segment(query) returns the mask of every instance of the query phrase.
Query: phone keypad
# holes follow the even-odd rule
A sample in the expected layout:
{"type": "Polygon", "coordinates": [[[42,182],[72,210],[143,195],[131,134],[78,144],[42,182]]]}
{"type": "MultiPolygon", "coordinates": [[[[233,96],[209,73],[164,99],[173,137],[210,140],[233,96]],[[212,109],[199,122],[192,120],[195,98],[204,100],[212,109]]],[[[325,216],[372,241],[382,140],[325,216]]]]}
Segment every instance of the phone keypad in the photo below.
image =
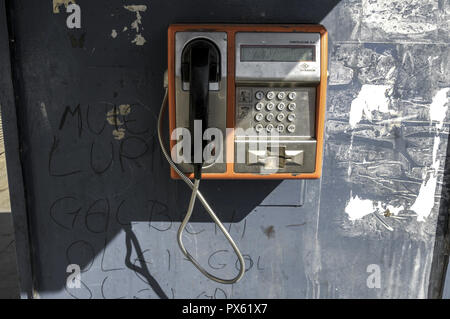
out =
{"type": "Polygon", "coordinates": [[[256,111],[254,128],[257,132],[261,132],[265,128],[267,132],[271,132],[275,129],[279,133],[285,133],[292,134],[296,132],[296,126],[291,122],[295,122],[296,116],[295,112],[297,105],[295,102],[297,97],[297,93],[289,90],[278,90],[276,91],[272,90],[267,92],[261,91],[256,91],[255,96],[254,107],[256,111]]]}
{"type": "Polygon", "coordinates": [[[314,121],[311,121],[311,114],[312,106],[314,102],[315,90],[310,87],[253,87],[243,86],[236,89],[236,125],[245,129],[252,128],[259,133],[277,133],[286,137],[293,136],[307,136],[311,132],[310,125],[314,121]]]}

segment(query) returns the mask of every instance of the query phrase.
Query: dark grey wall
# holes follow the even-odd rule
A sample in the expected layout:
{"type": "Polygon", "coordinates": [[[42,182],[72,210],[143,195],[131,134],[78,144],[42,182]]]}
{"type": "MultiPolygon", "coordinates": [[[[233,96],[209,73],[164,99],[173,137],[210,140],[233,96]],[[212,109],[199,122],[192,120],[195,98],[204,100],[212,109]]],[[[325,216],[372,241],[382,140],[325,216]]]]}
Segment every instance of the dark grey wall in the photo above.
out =
{"type": "Polygon", "coordinates": [[[14,233],[12,223],[12,217],[10,213],[0,213],[0,289],[0,299],[9,299],[18,298],[19,294],[19,285],[16,258],[16,249],[14,237],[14,233]]]}
{"type": "MultiPolygon", "coordinates": [[[[431,276],[443,276],[443,237],[445,220],[448,204],[441,195],[448,136],[447,107],[449,82],[445,1],[411,0],[401,2],[353,0],[337,1],[132,1],[76,1],[82,7],[82,29],[67,29],[64,5],[54,14],[51,1],[7,1],[13,48],[13,65],[21,149],[36,296],[43,298],[346,298],[419,298],[437,296],[440,281],[431,276]],[[246,257],[248,271],[242,281],[232,286],[216,284],[204,278],[180,253],[176,243],[176,231],[187,205],[189,191],[181,182],[170,180],[168,166],[163,160],[156,139],[156,119],[163,93],[162,76],[166,66],[167,26],[178,22],[323,23],[329,32],[330,73],[323,178],[309,181],[204,181],[201,188],[227,226],[246,257]],[[68,264],[78,264],[83,268],[81,289],[66,288],[68,264]],[[142,12],[139,33],[130,27],[138,15],[123,7],[128,4],[146,4],[147,10],[142,12]],[[131,105],[130,114],[119,114],[116,122],[112,115],[121,105],[131,105]],[[147,41],[142,45],[133,42],[138,33],[147,41]],[[370,284],[379,271],[380,286],[370,284]]],[[[198,210],[186,236],[187,247],[205,265],[218,274],[231,276],[236,270],[236,257],[204,212],[198,210]]],[[[22,272],[31,273],[25,256],[19,256],[22,272]]],[[[20,176],[13,173],[9,179],[12,185],[20,176]]],[[[19,209],[15,223],[25,220],[20,214],[19,209]]],[[[29,289],[29,281],[22,284],[23,292],[29,289]]],[[[14,105],[10,100],[7,106],[13,111],[14,105]]],[[[16,232],[27,233],[16,225],[16,232]]]]}
{"type": "MultiPolygon", "coordinates": [[[[25,196],[24,183],[22,172],[22,163],[20,157],[20,142],[18,126],[18,110],[15,106],[15,97],[13,88],[10,59],[10,43],[15,39],[8,37],[8,31],[6,15],[5,1],[0,2],[0,67],[0,108],[2,115],[3,132],[5,138],[4,142],[6,151],[7,166],[11,204],[11,210],[14,211],[14,220],[15,236],[7,235],[12,233],[11,229],[7,226],[10,221],[5,218],[3,222],[4,234],[3,240],[8,238],[13,239],[14,237],[15,243],[10,241],[5,244],[2,258],[13,258],[8,252],[10,248],[16,246],[17,258],[20,261],[18,265],[20,269],[20,284],[22,288],[22,297],[31,296],[32,292],[32,280],[29,232],[28,221],[25,196]]],[[[15,260],[4,261],[5,269],[9,274],[8,278],[2,281],[12,288],[11,280],[18,279],[13,275],[15,260]]],[[[17,291],[10,289],[8,295],[12,297],[17,295],[17,291]]]]}

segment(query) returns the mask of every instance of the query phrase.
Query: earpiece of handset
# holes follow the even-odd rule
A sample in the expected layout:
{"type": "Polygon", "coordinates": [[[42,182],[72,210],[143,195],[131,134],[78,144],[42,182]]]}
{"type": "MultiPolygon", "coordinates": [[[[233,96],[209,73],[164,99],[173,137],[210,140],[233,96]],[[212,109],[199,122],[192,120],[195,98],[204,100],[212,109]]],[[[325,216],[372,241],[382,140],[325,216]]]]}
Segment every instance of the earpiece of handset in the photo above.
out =
{"type": "Polygon", "coordinates": [[[191,48],[190,67],[190,84],[189,123],[191,135],[191,146],[192,158],[191,158],[194,168],[194,175],[195,179],[201,179],[201,174],[203,163],[203,151],[204,147],[203,134],[208,127],[208,112],[210,64],[209,55],[210,55],[209,48],[200,46],[196,47],[195,45],[191,48]],[[194,127],[195,121],[201,121],[201,135],[202,147],[197,149],[194,148],[194,139],[199,137],[194,136],[194,127]],[[200,154],[196,154],[196,152],[200,152],[200,154]]]}

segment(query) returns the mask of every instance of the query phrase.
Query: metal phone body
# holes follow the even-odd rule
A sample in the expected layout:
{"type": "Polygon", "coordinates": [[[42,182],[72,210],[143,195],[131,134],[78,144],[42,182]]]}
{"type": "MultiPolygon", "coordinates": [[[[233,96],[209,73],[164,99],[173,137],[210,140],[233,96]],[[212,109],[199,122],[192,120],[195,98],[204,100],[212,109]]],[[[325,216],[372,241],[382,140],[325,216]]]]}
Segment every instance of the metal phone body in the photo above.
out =
{"type": "MultiPolygon", "coordinates": [[[[326,30],[320,26],[293,26],[292,28],[283,26],[255,26],[254,31],[252,26],[208,25],[204,26],[186,25],[174,25],[169,31],[169,41],[173,38],[174,61],[172,65],[173,85],[172,115],[175,127],[189,127],[189,83],[183,82],[181,61],[183,50],[190,41],[201,38],[213,42],[220,52],[221,58],[221,73],[219,82],[209,83],[209,126],[219,128],[225,141],[223,145],[223,159],[228,159],[228,163],[215,163],[204,166],[204,178],[224,179],[243,178],[314,178],[320,177],[321,169],[326,88],[326,30]],[[268,146],[256,149],[252,145],[257,135],[248,135],[249,129],[257,133],[267,133],[266,141],[268,146]],[[229,136],[230,128],[233,134],[229,136]]],[[[184,173],[192,173],[192,165],[182,162],[181,167],[184,173]]]]}

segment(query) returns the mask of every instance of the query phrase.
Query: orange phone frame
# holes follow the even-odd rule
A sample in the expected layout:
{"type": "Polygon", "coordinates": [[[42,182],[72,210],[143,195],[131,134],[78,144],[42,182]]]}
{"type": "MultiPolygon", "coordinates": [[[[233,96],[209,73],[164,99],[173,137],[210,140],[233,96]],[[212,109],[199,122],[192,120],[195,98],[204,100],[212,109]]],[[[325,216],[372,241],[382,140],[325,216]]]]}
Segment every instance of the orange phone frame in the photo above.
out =
{"type": "MultiPolygon", "coordinates": [[[[234,173],[234,131],[230,130],[232,134],[228,134],[226,142],[227,149],[226,156],[226,171],[223,173],[202,173],[202,179],[315,179],[320,178],[322,171],[323,143],[326,101],[327,79],[328,43],[328,37],[326,29],[320,25],[275,25],[207,24],[175,24],[168,27],[168,90],[169,112],[169,128],[171,133],[176,127],[175,84],[175,36],[176,32],[209,32],[214,31],[227,33],[227,45],[228,49],[227,74],[227,128],[235,128],[235,34],[238,32],[299,32],[320,33],[321,48],[320,61],[321,70],[320,81],[316,88],[317,95],[316,102],[316,129],[315,133],[317,141],[316,148],[316,162],[315,171],[311,173],[284,173],[265,175],[250,173],[234,173]]],[[[174,180],[180,178],[176,172],[171,167],[171,176],[174,180]]],[[[176,144],[176,140],[170,140],[170,149],[176,144]]],[[[193,173],[186,175],[193,180],[193,173]]]]}

